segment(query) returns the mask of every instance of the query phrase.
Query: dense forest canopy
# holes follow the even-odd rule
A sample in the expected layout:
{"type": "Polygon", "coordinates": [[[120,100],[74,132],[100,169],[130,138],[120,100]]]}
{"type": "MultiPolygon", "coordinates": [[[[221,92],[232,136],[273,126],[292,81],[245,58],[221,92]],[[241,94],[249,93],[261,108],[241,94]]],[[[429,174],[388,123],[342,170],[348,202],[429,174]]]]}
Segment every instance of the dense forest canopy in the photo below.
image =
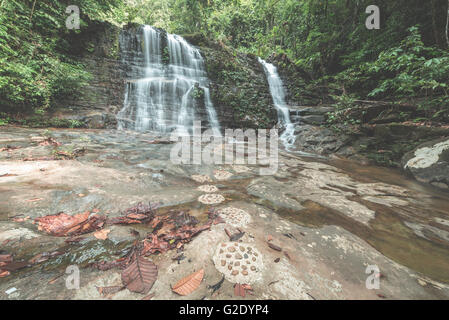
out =
{"type": "Polygon", "coordinates": [[[309,86],[325,88],[326,93],[342,106],[349,104],[356,99],[368,99],[413,102],[428,111],[428,120],[441,120],[448,121],[449,109],[448,87],[449,83],[449,42],[447,38],[449,18],[449,1],[445,0],[375,0],[126,0],[72,0],[2,0],[0,6],[0,104],[10,110],[35,110],[39,112],[51,107],[53,99],[59,95],[76,94],[89,79],[89,72],[72,58],[70,44],[71,34],[82,31],[95,20],[110,22],[117,25],[123,25],[130,22],[150,24],[178,34],[201,34],[209,40],[217,41],[236,50],[264,57],[274,55],[283,57],[283,61],[294,65],[310,78],[309,86]],[[66,7],[71,4],[79,5],[81,13],[81,30],[71,30],[65,29],[66,7]],[[381,13],[381,26],[379,30],[368,30],[364,24],[368,14],[364,11],[368,5],[378,5],[381,13]]]}

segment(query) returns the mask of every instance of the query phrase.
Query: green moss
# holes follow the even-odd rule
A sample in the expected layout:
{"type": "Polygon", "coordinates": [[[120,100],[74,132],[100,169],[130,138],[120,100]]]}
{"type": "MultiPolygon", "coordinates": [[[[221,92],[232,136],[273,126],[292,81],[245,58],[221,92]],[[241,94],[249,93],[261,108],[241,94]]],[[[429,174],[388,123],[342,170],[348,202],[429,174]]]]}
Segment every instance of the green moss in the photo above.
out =
{"type": "Polygon", "coordinates": [[[211,88],[211,96],[217,109],[224,110],[227,114],[232,113],[233,123],[228,125],[235,127],[250,128],[272,128],[276,123],[277,119],[277,115],[273,106],[267,83],[262,69],[255,57],[240,54],[236,51],[224,46],[219,45],[215,43],[209,43],[208,47],[202,47],[201,51],[205,58],[206,68],[209,77],[214,84],[211,88]]]}
{"type": "Polygon", "coordinates": [[[64,128],[86,128],[87,124],[82,121],[74,119],[47,118],[42,115],[38,115],[22,119],[10,120],[9,123],[13,123],[34,128],[43,128],[47,127],[64,128]]]}

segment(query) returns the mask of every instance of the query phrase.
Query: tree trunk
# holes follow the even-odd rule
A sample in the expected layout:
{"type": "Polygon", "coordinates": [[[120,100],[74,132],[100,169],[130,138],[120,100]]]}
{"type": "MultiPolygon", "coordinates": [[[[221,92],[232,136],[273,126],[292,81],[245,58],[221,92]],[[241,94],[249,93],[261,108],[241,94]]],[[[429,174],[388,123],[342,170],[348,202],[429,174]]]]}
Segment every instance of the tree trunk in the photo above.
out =
{"type": "Polygon", "coordinates": [[[449,0],[448,0],[447,17],[445,33],[446,37],[447,46],[449,47],[449,0]]]}
{"type": "Polygon", "coordinates": [[[30,18],[30,22],[31,22],[33,14],[35,9],[35,5],[37,0],[34,0],[31,12],[30,18]]]}
{"type": "Polygon", "coordinates": [[[436,13],[437,15],[436,4],[436,0],[431,0],[431,4],[432,22],[432,27],[434,36],[435,44],[439,47],[441,47],[441,41],[440,36],[438,31],[436,13]]]}

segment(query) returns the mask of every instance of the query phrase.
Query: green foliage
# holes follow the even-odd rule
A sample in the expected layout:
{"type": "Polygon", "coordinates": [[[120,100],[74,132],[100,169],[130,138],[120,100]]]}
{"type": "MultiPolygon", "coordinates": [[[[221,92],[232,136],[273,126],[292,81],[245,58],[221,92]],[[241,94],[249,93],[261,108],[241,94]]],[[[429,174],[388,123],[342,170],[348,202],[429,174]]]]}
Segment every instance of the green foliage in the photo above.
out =
{"type": "Polygon", "coordinates": [[[194,90],[192,90],[191,94],[194,99],[203,99],[204,95],[204,90],[199,87],[195,87],[194,90]]]}
{"type": "MultiPolygon", "coordinates": [[[[66,15],[65,11],[70,1],[46,0],[9,0],[1,2],[0,13],[0,106],[9,112],[26,112],[33,111],[42,112],[50,107],[56,98],[64,96],[76,95],[91,78],[90,74],[84,66],[74,60],[67,52],[70,48],[67,38],[78,31],[66,29],[65,24],[66,15]]],[[[80,7],[82,14],[81,26],[85,26],[90,18],[99,18],[113,4],[122,1],[116,0],[103,0],[99,1],[87,0],[82,0],[77,3],[80,7]]]]}
{"type": "MultiPolygon", "coordinates": [[[[108,21],[120,25],[130,22],[150,24],[177,34],[196,34],[205,39],[216,40],[233,55],[227,63],[231,63],[241,51],[266,58],[274,54],[287,56],[293,64],[281,66],[292,69],[296,66],[310,75],[310,79],[293,83],[296,88],[289,88],[293,97],[299,102],[324,101],[331,95],[336,99],[338,110],[344,110],[344,99],[369,99],[408,100],[418,104],[426,113],[426,119],[449,121],[448,90],[449,58],[444,39],[447,5],[447,0],[424,1],[420,0],[226,0],[78,0],[74,2],[67,0],[3,0],[0,9],[0,106],[12,111],[27,110],[43,111],[49,108],[57,97],[77,94],[89,80],[89,71],[71,57],[71,36],[83,31],[66,30],[65,25],[65,9],[70,3],[80,6],[82,16],[81,27],[86,28],[93,20],[108,21]],[[367,30],[365,26],[365,8],[373,3],[381,8],[381,30],[367,30]]],[[[241,71],[217,64],[217,78],[233,80],[233,85],[243,85],[247,80],[241,71]]],[[[330,116],[331,121],[352,121],[342,118],[342,113],[330,116]]],[[[94,52],[95,46],[87,44],[84,51],[94,52]]],[[[163,62],[168,63],[168,52],[163,52],[163,62]]]]}
{"type": "Polygon", "coordinates": [[[418,103],[421,109],[428,111],[428,120],[437,119],[448,121],[449,107],[449,52],[432,47],[426,47],[422,41],[418,26],[409,29],[410,34],[397,46],[388,49],[380,53],[377,59],[373,62],[367,62],[348,69],[336,76],[336,80],[349,91],[356,92],[361,96],[376,99],[394,100],[398,99],[418,103]]]}

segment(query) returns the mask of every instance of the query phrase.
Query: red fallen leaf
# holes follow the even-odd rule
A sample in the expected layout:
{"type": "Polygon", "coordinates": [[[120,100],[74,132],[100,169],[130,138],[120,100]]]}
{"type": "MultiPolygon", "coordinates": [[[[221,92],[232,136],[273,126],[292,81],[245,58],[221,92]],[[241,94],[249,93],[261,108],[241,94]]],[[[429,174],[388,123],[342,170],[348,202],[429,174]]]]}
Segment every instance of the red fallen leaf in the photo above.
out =
{"type": "Polygon", "coordinates": [[[273,237],[270,235],[267,236],[267,241],[269,242],[273,240],[273,237]]]}
{"type": "Polygon", "coordinates": [[[1,177],[5,177],[18,176],[17,174],[7,174],[9,173],[1,175],[0,176],[1,177]]]}
{"type": "Polygon", "coordinates": [[[247,290],[249,294],[253,294],[252,292],[253,290],[251,286],[247,284],[238,284],[238,283],[234,285],[234,295],[237,296],[245,297],[246,296],[246,292],[247,290]]]}
{"type": "Polygon", "coordinates": [[[234,284],[234,296],[240,296],[240,284],[234,284]]]}
{"type": "Polygon", "coordinates": [[[241,297],[245,297],[246,293],[245,295],[245,290],[243,286],[241,285],[239,285],[239,293],[241,297]]]}
{"type": "Polygon", "coordinates": [[[125,217],[132,219],[139,220],[143,220],[147,218],[148,218],[148,216],[143,214],[129,214],[125,217]]]}
{"type": "Polygon", "coordinates": [[[110,286],[106,287],[96,287],[100,295],[111,295],[116,293],[126,288],[124,287],[126,286],[110,286]]]}
{"type": "Polygon", "coordinates": [[[30,216],[28,216],[24,218],[13,218],[13,221],[16,222],[24,222],[30,219],[30,216]]]}
{"type": "Polygon", "coordinates": [[[58,142],[54,139],[55,138],[49,137],[47,138],[38,144],[41,146],[50,146],[48,145],[55,146],[59,146],[62,144],[58,142]]]}
{"type": "Polygon", "coordinates": [[[182,279],[172,287],[172,290],[178,294],[184,296],[188,295],[197,289],[201,283],[203,279],[204,275],[204,269],[202,269],[182,279]]]}
{"type": "Polygon", "coordinates": [[[244,284],[242,285],[245,290],[248,290],[253,291],[252,287],[248,284],[244,284]]]}
{"type": "Polygon", "coordinates": [[[123,284],[125,285],[127,289],[133,292],[142,293],[147,294],[151,289],[153,285],[157,278],[158,274],[157,266],[152,262],[146,259],[141,256],[136,255],[136,256],[132,263],[123,270],[121,275],[123,284]]]}
{"type": "Polygon", "coordinates": [[[378,297],[384,299],[386,298],[386,296],[382,294],[377,294],[378,297]]]}
{"type": "Polygon", "coordinates": [[[101,230],[100,230],[94,233],[94,237],[100,240],[106,240],[108,237],[109,232],[110,234],[110,230],[108,229],[103,229],[101,230]]]}
{"type": "Polygon", "coordinates": [[[30,259],[28,262],[28,263],[33,264],[41,263],[50,259],[51,258],[58,256],[63,254],[63,252],[55,251],[53,252],[45,252],[38,254],[30,259]]]}
{"type": "Polygon", "coordinates": [[[67,236],[86,233],[96,230],[104,225],[104,221],[101,217],[95,216],[89,218],[90,212],[85,212],[72,216],[68,215],[64,213],[60,213],[56,215],[52,215],[36,218],[34,221],[38,223],[38,230],[43,231],[49,234],[56,236],[67,236]]]}
{"type": "Polygon", "coordinates": [[[6,270],[0,270],[0,278],[2,278],[10,275],[10,272],[6,270]]]}
{"type": "Polygon", "coordinates": [[[150,300],[156,295],[154,294],[150,294],[146,296],[141,299],[142,300],[150,300]]]}

